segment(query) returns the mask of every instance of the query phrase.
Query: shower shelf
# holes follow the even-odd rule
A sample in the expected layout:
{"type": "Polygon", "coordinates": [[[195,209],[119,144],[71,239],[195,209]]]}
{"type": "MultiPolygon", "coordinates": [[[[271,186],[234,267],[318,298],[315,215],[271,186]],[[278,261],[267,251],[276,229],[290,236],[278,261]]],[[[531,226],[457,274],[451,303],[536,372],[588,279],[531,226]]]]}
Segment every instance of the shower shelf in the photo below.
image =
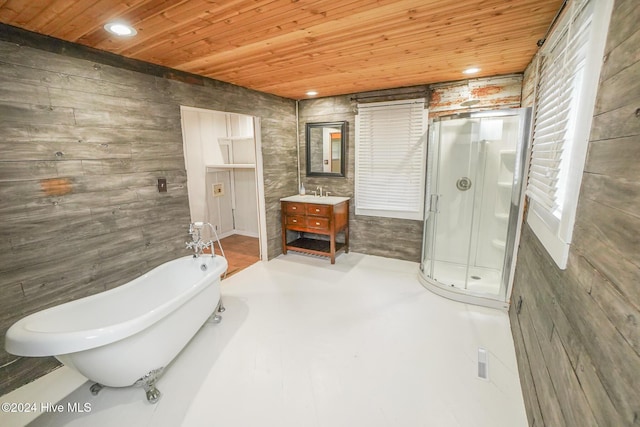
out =
{"type": "Polygon", "coordinates": [[[512,186],[512,182],[498,182],[498,186],[502,188],[509,188],[509,190],[512,186]]]}
{"type": "Polygon", "coordinates": [[[497,239],[493,239],[492,241],[492,245],[497,248],[500,249],[505,249],[506,245],[506,242],[502,240],[497,239]]]}
{"type": "Polygon", "coordinates": [[[497,219],[504,220],[508,220],[509,216],[509,214],[507,213],[495,213],[494,215],[497,219]]]}

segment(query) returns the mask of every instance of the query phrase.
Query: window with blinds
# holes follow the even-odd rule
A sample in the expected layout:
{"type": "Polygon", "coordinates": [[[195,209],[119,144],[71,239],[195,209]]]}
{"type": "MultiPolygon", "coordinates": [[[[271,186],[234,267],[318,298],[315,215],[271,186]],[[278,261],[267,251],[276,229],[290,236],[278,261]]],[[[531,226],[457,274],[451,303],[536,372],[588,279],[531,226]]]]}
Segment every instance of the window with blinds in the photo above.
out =
{"type": "Polygon", "coordinates": [[[538,70],[531,158],[526,194],[531,199],[531,209],[526,220],[561,269],[565,268],[574,224],[577,201],[587,149],[591,122],[608,23],[611,13],[611,0],[576,0],[569,3],[564,16],[547,41],[538,56],[538,70]]]}
{"type": "Polygon", "coordinates": [[[585,67],[591,20],[591,16],[583,3],[580,11],[573,11],[575,15],[562,30],[548,51],[540,56],[539,79],[537,98],[537,108],[534,124],[533,145],[527,194],[544,207],[557,218],[561,216],[567,176],[565,172],[568,168],[574,143],[574,131],[580,98],[581,82],[585,67]]]}
{"type": "Polygon", "coordinates": [[[356,215],[364,215],[422,220],[424,209],[424,188],[426,151],[426,121],[425,98],[412,100],[359,104],[356,119],[355,192],[356,215]]]}

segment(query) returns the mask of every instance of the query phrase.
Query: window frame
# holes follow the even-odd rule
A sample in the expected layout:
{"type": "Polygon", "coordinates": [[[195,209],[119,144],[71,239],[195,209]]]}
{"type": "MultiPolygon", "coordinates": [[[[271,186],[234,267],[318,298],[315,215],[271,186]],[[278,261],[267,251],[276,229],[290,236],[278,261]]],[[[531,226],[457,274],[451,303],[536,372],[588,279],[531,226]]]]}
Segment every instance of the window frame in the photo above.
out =
{"type": "MultiPolygon", "coordinates": [[[[358,104],[358,112],[355,117],[355,189],[354,193],[355,203],[355,214],[360,215],[413,220],[424,220],[424,201],[426,172],[427,126],[428,110],[426,106],[426,99],[422,98],[404,100],[394,101],[363,103],[358,104]],[[369,109],[397,108],[406,104],[410,109],[420,105],[419,119],[414,122],[410,122],[415,115],[409,114],[407,126],[419,126],[420,130],[414,133],[421,133],[418,142],[421,144],[416,157],[420,159],[411,171],[411,180],[417,179],[417,182],[412,181],[412,193],[405,196],[406,204],[414,204],[416,209],[397,209],[394,205],[386,208],[376,208],[375,196],[367,197],[367,194],[384,189],[373,189],[367,185],[366,179],[361,172],[366,161],[361,154],[362,144],[376,142],[374,141],[364,141],[363,134],[361,113],[369,109]]],[[[393,188],[392,182],[387,182],[389,188],[393,188]]],[[[409,154],[409,143],[405,147],[409,154]]],[[[408,131],[415,139],[415,135],[409,130],[408,131]]],[[[398,172],[402,168],[397,168],[394,173],[398,172]]],[[[382,181],[396,181],[391,179],[382,181]]],[[[380,175],[377,171],[375,175],[380,175]]],[[[387,176],[393,173],[389,172],[387,176]]]]}
{"type": "MultiPolygon", "coordinates": [[[[536,120],[541,107],[538,103],[538,90],[541,84],[540,68],[541,55],[551,54],[557,40],[564,33],[583,7],[592,7],[590,28],[586,48],[585,63],[578,87],[573,88],[578,98],[572,130],[571,153],[567,163],[563,165],[567,170],[564,191],[565,196],[560,207],[561,212],[559,217],[531,195],[530,182],[528,177],[527,193],[529,200],[529,210],[527,216],[527,222],[560,269],[566,269],[576,215],[582,177],[586,158],[600,75],[603,59],[609,23],[613,7],[613,0],[577,0],[569,3],[569,8],[537,56],[538,68],[536,75],[536,96],[534,107],[535,111],[532,129],[536,127],[536,120]]],[[[532,153],[536,146],[535,136],[532,134],[532,153]]]]}

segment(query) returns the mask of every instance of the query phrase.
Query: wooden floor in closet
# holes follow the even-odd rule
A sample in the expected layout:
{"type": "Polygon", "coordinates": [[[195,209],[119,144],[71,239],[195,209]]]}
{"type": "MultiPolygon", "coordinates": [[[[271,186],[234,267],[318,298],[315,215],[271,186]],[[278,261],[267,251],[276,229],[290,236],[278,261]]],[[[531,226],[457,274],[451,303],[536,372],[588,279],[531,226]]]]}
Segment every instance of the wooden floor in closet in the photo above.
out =
{"type": "MultiPolygon", "coordinates": [[[[221,244],[228,262],[227,277],[259,261],[260,260],[259,239],[235,234],[221,239],[221,244]]],[[[216,243],[215,249],[216,254],[220,254],[220,251],[216,243]]]]}

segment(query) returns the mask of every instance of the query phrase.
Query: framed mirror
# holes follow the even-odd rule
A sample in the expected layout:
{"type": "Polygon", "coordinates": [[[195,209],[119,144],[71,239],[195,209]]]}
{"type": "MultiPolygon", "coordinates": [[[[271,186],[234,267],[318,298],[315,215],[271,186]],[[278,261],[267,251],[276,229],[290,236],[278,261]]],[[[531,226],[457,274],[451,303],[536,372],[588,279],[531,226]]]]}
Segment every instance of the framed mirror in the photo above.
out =
{"type": "Polygon", "coordinates": [[[347,138],[347,121],[339,121],[336,122],[306,123],[306,172],[307,176],[326,176],[345,177],[345,162],[347,138]]]}

